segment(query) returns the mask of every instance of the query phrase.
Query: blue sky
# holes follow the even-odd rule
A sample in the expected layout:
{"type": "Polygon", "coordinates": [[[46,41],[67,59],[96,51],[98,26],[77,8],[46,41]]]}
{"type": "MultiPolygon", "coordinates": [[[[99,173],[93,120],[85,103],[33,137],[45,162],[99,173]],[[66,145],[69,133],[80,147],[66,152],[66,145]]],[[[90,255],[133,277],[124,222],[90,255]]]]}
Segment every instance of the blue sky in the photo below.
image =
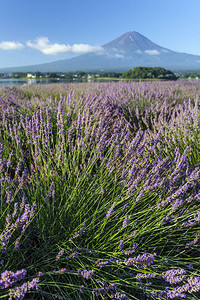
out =
{"type": "Polygon", "coordinates": [[[101,46],[129,31],[137,31],[159,45],[175,51],[200,55],[200,0],[47,0],[0,0],[0,67],[18,66],[49,62],[66,58],[92,51],[96,51],[101,46]]]}

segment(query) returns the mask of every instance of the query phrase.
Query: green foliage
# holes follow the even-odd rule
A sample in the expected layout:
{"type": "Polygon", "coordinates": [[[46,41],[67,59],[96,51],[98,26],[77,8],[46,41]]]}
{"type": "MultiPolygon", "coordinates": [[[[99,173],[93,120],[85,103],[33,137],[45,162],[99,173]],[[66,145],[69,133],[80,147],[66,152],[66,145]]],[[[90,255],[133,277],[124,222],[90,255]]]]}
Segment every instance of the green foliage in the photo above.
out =
{"type": "Polygon", "coordinates": [[[103,72],[105,73],[101,73],[100,76],[102,78],[106,78],[104,77],[108,78],[106,77],[113,78],[120,78],[122,75],[122,73],[116,72],[103,72]]]}
{"type": "Polygon", "coordinates": [[[131,70],[127,70],[129,71],[123,73],[121,77],[121,78],[128,79],[150,79],[169,80],[177,80],[177,78],[174,73],[169,70],[165,70],[164,68],[158,67],[153,67],[155,68],[149,67],[136,67],[131,70]]]}
{"type": "Polygon", "coordinates": [[[187,70],[189,71],[180,71],[179,73],[180,79],[199,79],[200,77],[200,71],[191,71],[187,70]]]}

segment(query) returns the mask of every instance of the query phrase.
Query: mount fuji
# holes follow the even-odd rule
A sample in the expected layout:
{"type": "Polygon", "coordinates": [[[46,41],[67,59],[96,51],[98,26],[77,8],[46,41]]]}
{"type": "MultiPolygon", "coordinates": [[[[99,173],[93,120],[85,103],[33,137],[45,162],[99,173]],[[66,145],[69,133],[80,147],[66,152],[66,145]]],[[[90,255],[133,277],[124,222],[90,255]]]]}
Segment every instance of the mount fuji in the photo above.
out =
{"type": "Polygon", "coordinates": [[[200,69],[200,56],[189,54],[176,52],[158,45],[153,42],[138,32],[132,31],[133,32],[128,32],[108,43],[102,46],[100,51],[84,54],[68,59],[60,60],[49,63],[26,66],[0,69],[0,73],[7,72],[34,72],[38,71],[43,72],[59,72],[82,71],[92,71],[97,72],[102,71],[111,71],[122,72],[138,66],[151,67],[161,67],[173,70],[185,70],[200,69]]]}

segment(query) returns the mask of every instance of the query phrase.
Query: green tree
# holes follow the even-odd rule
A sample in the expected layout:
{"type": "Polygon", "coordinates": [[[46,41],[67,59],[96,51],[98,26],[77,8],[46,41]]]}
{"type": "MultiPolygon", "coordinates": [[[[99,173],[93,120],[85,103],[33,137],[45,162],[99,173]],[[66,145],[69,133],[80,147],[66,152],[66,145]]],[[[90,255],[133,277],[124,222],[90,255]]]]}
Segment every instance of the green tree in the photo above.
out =
{"type": "Polygon", "coordinates": [[[150,79],[169,80],[177,80],[177,78],[175,74],[171,71],[160,67],[137,67],[123,73],[121,77],[121,78],[128,79],[150,79]]]}

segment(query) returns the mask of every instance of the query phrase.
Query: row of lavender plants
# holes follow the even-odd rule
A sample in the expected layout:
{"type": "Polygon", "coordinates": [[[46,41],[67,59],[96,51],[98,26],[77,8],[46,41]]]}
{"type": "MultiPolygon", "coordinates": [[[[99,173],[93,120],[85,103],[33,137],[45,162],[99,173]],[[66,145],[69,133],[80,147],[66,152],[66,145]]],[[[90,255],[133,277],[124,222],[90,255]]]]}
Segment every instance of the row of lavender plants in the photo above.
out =
{"type": "Polygon", "coordinates": [[[188,82],[116,82],[114,83],[91,83],[26,87],[0,88],[0,275],[0,299],[186,299],[200,299],[200,203],[200,103],[200,84],[188,82]]]}

